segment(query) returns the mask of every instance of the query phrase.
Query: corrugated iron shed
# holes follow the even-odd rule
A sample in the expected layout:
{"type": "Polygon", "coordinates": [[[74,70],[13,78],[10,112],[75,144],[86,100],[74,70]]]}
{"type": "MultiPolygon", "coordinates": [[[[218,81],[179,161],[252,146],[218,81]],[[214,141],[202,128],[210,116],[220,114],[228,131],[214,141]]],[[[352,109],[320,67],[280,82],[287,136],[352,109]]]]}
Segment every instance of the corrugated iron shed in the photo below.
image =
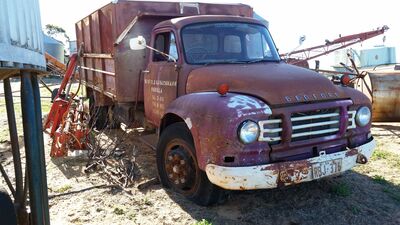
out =
{"type": "Polygon", "coordinates": [[[8,76],[18,73],[20,68],[29,68],[37,70],[45,70],[45,61],[43,47],[43,36],[41,26],[40,13],[38,0],[1,0],[0,3],[0,79],[3,79],[8,76]]]}

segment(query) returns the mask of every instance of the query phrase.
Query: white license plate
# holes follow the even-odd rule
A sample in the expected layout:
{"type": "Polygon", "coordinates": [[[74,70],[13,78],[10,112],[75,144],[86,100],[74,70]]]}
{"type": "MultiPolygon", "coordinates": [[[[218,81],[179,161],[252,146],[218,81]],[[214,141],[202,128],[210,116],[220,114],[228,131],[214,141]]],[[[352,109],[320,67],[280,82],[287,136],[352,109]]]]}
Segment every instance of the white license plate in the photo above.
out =
{"type": "Polygon", "coordinates": [[[313,173],[313,179],[316,179],[331,175],[337,173],[339,173],[341,170],[342,164],[342,160],[340,159],[334,159],[336,160],[331,160],[314,164],[312,165],[313,173]]]}

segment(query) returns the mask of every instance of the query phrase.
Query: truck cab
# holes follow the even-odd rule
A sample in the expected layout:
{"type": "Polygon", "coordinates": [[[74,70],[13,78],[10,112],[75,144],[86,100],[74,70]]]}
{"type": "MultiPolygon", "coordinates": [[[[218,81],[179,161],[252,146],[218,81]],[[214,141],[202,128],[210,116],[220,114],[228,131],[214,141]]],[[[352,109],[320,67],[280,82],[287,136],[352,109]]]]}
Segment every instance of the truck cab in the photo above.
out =
{"type": "Polygon", "coordinates": [[[366,163],[372,154],[375,143],[370,131],[371,123],[371,102],[364,94],[351,88],[335,85],[325,77],[308,69],[290,65],[282,61],[265,23],[256,19],[252,8],[242,4],[226,4],[129,1],[122,0],[105,6],[76,23],[77,43],[83,43],[83,53],[80,69],[80,74],[95,107],[108,110],[118,121],[127,125],[149,124],[157,130],[156,162],[161,183],[200,205],[209,205],[218,201],[223,189],[234,190],[245,190],[275,188],[337,175],[357,165],[366,163]]]}
{"type": "Polygon", "coordinates": [[[144,77],[144,105],[146,119],[159,129],[160,138],[157,147],[157,163],[160,179],[164,186],[173,188],[199,204],[206,205],[216,202],[221,189],[242,190],[273,188],[305,182],[339,174],[357,165],[366,163],[371,156],[375,143],[370,133],[371,115],[371,104],[367,97],[355,90],[347,87],[334,85],[331,81],[319,74],[310,70],[286,64],[280,58],[267,27],[255,19],[232,16],[194,16],[174,19],[162,22],[154,27],[150,43],[151,51],[144,77]]]}
{"type": "MultiPolygon", "coordinates": [[[[262,23],[256,20],[243,18],[234,16],[194,16],[192,17],[178,18],[159,23],[153,30],[150,44],[156,51],[150,51],[150,55],[144,77],[144,90],[145,114],[148,121],[157,126],[159,126],[167,105],[180,96],[188,94],[188,89],[196,88],[201,88],[201,91],[216,91],[219,84],[212,80],[208,80],[209,84],[202,80],[200,83],[188,81],[193,71],[199,68],[207,67],[214,68],[213,65],[254,64],[260,62],[279,62],[280,59],[268,30],[262,23]]],[[[233,79],[227,77],[225,83],[233,79]]],[[[197,79],[198,75],[192,76],[197,79]]]]}

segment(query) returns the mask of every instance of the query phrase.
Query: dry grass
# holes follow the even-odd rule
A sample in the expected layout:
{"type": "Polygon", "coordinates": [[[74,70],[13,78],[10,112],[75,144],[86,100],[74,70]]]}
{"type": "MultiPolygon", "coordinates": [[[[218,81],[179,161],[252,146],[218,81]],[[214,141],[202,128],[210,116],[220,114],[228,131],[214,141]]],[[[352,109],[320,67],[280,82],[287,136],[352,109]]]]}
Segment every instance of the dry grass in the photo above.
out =
{"type": "Polygon", "coordinates": [[[396,169],[400,169],[400,158],[399,154],[395,154],[395,153],[383,150],[382,151],[382,147],[378,145],[371,158],[371,160],[378,161],[384,161],[390,164],[390,166],[396,168],[396,169]]]}
{"type": "Polygon", "coordinates": [[[56,193],[64,193],[72,189],[72,186],[68,184],[67,184],[65,185],[64,185],[61,187],[55,190],[56,193]]]}
{"type": "MultiPolygon", "coordinates": [[[[22,114],[20,94],[20,83],[18,80],[12,79],[11,85],[13,94],[14,109],[16,118],[17,130],[19,135],[23,135],[22,120],[22,114]]],[[[9,141],[9,131],[7,121],[7,116],[6,112],[5,99],[4,97],[0,97],[0,121],[1,125],[0,130],[0,142],[9,141]]],[[[51,97],[51,93],[44,87],[40,84],[40,91],[42,99],[41,104],[42,113],[45,114],[49,112],[51,105],[51,99],[48,97],[51,97]]],[[[0,82],[0,96],[4,96],[3,84],[4,83],[0,82]]]]}

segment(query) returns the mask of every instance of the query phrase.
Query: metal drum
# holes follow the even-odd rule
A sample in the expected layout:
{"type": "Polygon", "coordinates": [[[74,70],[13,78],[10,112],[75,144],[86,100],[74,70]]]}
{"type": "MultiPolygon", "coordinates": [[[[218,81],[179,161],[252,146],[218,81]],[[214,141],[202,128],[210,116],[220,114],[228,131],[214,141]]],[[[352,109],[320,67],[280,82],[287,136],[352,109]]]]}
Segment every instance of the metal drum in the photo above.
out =
{"type": "Polygon", "coordinates": [[[365,78],[365,83],[359,78],[355,84],[355,89],[359,90],[369,97],[372,102],[373,108],[372,116],[373,121],[378,122],[396,122],[400,121],[400,71],[392,70],[369,71],[367,76],[365,78]]]}

